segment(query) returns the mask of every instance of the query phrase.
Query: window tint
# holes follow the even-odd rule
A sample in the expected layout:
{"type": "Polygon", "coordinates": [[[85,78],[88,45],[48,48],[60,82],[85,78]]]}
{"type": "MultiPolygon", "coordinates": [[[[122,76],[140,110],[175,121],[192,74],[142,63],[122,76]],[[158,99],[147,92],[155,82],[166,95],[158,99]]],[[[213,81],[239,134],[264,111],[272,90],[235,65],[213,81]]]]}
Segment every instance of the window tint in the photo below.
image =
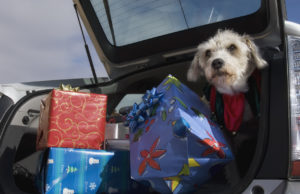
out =
{"type": "Polygon", "coordinates": [[[121,46],[160,36],[208,24],[251,14],[258,10],[261,4],[260,0],[221,0],[142,0],[91,0],[91,3],[108,40],[109,40],[112,45],[121,46]]]}

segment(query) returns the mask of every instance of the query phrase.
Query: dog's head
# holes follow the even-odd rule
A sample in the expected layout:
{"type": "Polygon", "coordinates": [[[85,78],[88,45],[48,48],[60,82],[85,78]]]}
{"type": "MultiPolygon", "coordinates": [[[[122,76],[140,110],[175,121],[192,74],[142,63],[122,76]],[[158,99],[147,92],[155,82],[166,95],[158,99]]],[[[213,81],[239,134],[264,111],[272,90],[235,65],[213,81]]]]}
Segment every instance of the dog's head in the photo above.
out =
{"type": "Polygon", "coordinates": [[[188,71],[187,77],[189,81],[195,81],[202,75],[204,75],[209,83],[213,84],[220,93],[231,94],[242,92],[246,92],[248,89],[247,80],[248,78],[256,68],[261,69],[267,65],[266,61],[260,56],[258,49],[251,39],[248,35],[240,35],[230,30],[219,30],[216,35],[198,46],[198,50],[188,71]]]}

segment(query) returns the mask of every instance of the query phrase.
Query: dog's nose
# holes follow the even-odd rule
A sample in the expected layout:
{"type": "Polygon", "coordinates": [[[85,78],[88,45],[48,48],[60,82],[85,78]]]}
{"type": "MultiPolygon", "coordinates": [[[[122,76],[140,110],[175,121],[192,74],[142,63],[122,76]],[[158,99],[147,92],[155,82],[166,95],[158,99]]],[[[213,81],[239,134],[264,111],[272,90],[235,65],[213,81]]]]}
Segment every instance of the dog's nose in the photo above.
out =
{"type": "Polygon", "coordinates": [[[224,61],[222,59],[218,58],[218,59],[213,60],[212,65],[213,68],[217,70],[221,68],[224,64],[224,61]]]}

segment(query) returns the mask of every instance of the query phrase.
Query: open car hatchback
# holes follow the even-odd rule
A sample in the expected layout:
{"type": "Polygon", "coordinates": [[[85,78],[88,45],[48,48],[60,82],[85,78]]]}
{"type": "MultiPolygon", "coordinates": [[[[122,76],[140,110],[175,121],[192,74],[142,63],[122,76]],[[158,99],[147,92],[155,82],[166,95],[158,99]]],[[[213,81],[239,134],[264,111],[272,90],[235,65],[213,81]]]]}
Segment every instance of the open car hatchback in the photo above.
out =
{"type": "MultiPolygon", "coordinates": [[[[300,177],[299,148],[299,129],[298,86],[297,67],[300,49],[296,46],[300,43],[300,26],[286,21],[285,4],[284,0],[228,0],[224,1],[214,0],[146,0],[142,1],[130,0],[74,0],[74,4],[85,26],[99,57],[106,69],[109,79],[98,79],[94,84],[87,84],[80,80],[63,80],[62,83],[71,83],[73,87],[79,86],[83,90],[95,93],[106,94],[108,98],[107,115],[117,112],[122,114],[148,90],[157,85],[170,73],[202,97],[206,81],[201,79],[194,83],[187,81],[187,71],[195,54],[198,44],[212,36],[220,29],[231,29],[241,34],[250,34],[259,48],[263,57],[268,63],[268,67],[261,71],[260,116],[258,121],[249,125],[245,122],[243,127],[250,127],[255,140],[248,143],[237,156],[237,166],[240,176],[236,177],[230,173],[230,169],[202,185],[197,192],[202,193],[295,193],[299,192],[300,185],[296,179],[300,177]]],[[[36,179],[41,152],[35,149],[36,134],[39,123],[40,102],[51,90],[37,90],[37,83],[29,83],[28,92],[19,100],[14,102],[12,96],[3,94],[0,99],[0,193],[38,193],[36,186],[36,179]]]]}

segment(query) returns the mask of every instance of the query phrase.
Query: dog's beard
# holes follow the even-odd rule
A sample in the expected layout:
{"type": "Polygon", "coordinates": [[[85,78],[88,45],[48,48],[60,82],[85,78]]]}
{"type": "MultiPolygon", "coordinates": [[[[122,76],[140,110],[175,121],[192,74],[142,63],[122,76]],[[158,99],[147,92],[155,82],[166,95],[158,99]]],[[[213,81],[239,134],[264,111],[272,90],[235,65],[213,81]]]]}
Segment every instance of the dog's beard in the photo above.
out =
{"type": "Polygon", "coordinates": [[[212,74],[211,79],[211,80],[218,79],[224,79],[232,77],[232,75],[227,72],[223,71],[216,71],[212,74]]]}
{"type": "Polygon", "coordinates": [[[235,75],[225,71],[216,70],[218,71],[213,72],[213,73],[208,81],[210,82],[210,84],[214,85],[217,90],[221,93],[233,95],[234,94],[238,92],[235,89],[234,82],[235,84],[235,75]]]}
{"type": "Polygon", "coordinates": [[[214,71],[211,76],[208,80],[211,84],[222,85],[226,85],[230,86],[234,81],[234,75],[226,71],[224,71],[216,70],[218,71],[214,71]]]}

